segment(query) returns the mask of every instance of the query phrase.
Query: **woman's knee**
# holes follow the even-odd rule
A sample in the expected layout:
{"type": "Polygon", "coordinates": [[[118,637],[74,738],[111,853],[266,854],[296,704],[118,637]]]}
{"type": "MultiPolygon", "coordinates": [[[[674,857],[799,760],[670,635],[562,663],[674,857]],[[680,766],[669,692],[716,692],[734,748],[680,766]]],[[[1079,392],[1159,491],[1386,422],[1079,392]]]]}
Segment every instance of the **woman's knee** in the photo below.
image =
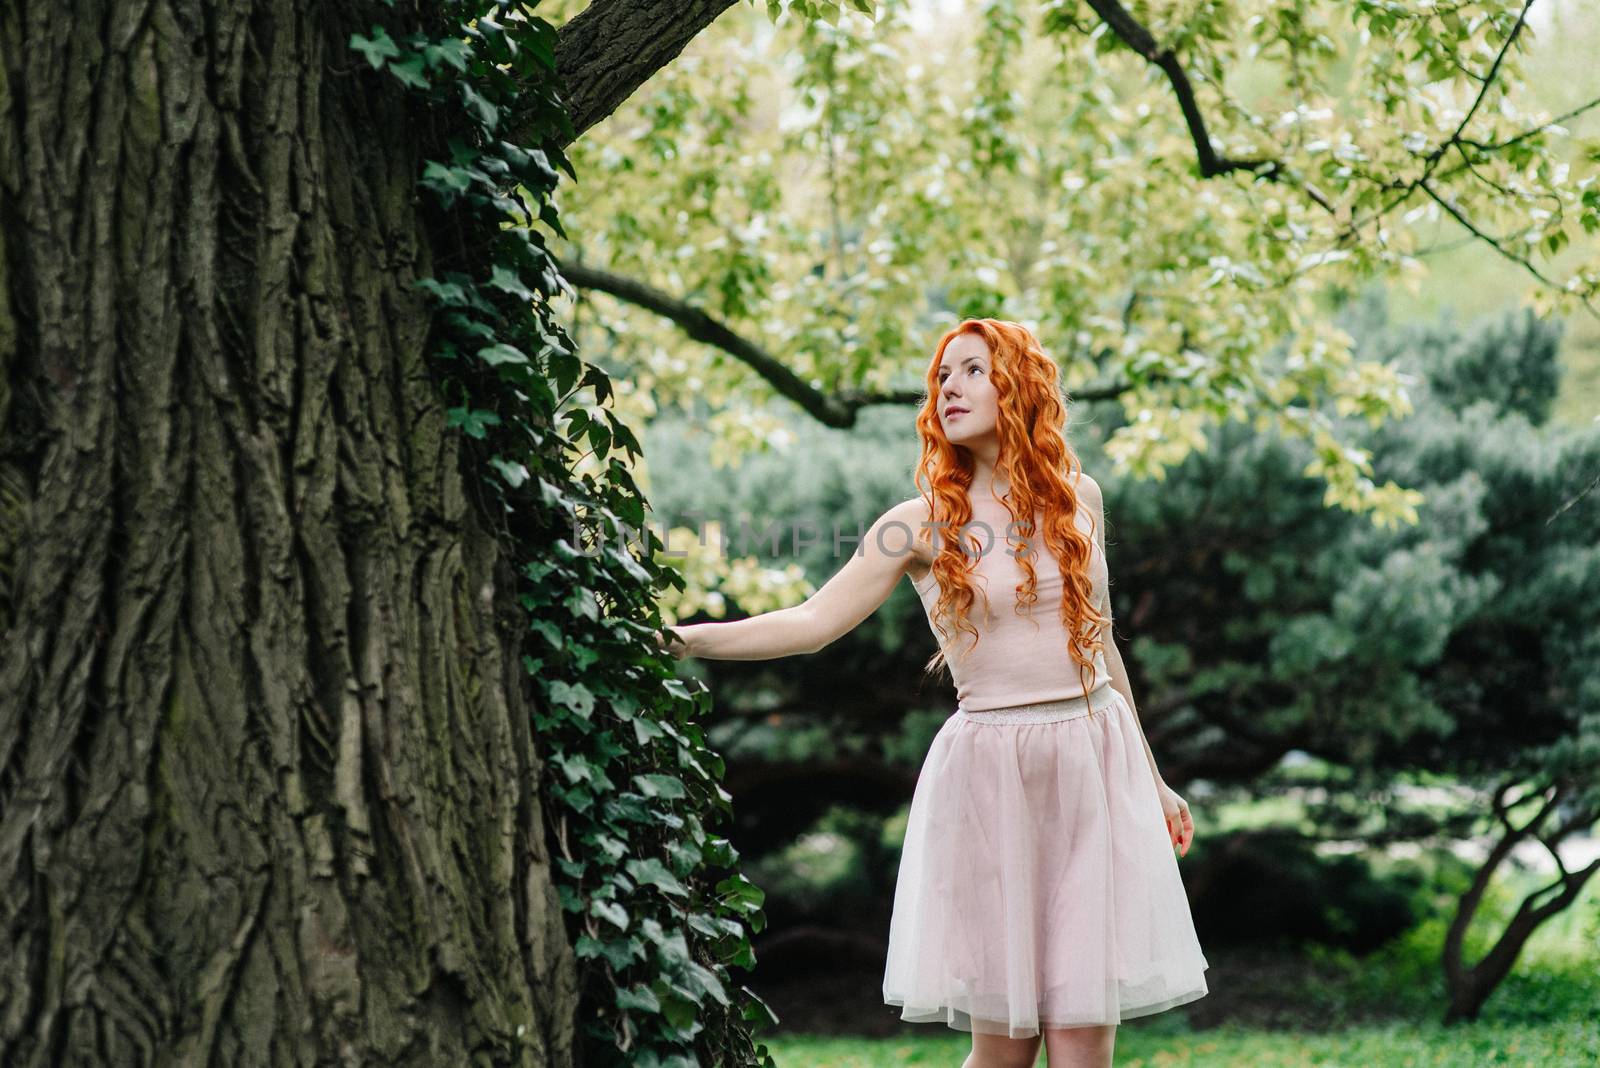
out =
{"type": "Polygon", "coordinates": [[[972,1036],[973,1048],[962,1068],[1031,1068],[1036,1063],[1042,1040],[1041,1034],[1025,1038],[1011,1038],[1007,1036],[974,1032],[972,1036]]]}
{"type": "Polygon", "coordinates": [[[1058,1063],[1074,1067],[1100,1064],[1110,1065],[1114,1047],[1117,1024],[1063,1028],[1047,1028],[1044,1032],[1044,1041],[1052,1068],[1058,1063]]]}

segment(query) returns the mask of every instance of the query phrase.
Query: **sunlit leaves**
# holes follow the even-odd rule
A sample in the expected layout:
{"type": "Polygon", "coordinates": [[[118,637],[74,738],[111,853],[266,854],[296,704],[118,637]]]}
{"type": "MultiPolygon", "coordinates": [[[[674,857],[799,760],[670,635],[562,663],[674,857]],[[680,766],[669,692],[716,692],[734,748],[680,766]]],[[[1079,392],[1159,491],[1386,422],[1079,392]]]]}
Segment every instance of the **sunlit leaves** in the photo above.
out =
{"type": "MultiPolygon", "coordinates": [[[[1407,411],[1404,383],[1320,330],[1329,292],[1350,292],[1372,277],[1415,283],[1424,237],[1459,213],[1529,263],[1565,256],[1600,226],[1594,159],[1563,144],[1564,127],[1517,102],[1530,25],[1499,58],[1523,5],[1512,0],[1472,0],[1429,8],[1374,0],[1133,5],[1161,43],[1179,52],[1216,153],[1277,164],[1276,182],[1242,171],[1201,179],[1194,136],[1166,76],[1118,40],[1082,3],[973,0],[947,22],[920,26],[903,0],[886,0],[871,19],[810,5],[773,6],[807,19],[733,12],[574,149],[586,181],[566,192],[565,214],[581,222],[583,257],[705,308],[823,389],[916,383],[937,333],[960,315],[997,315],[1030,323],[1063,366],[1069,386],[1119,380],[1137,385],[1135,415],[1111,450],[1128,469],[1154,473],[1180,458],[1201,419],[1254,416],[1291,435],[1333,434],[1320,413],[1380,419],[1407,411]],[[1498,60],[1496,81],[1475,107],[1484,76],[1498,60]]],[[[607,347],[636,367],[655,404],[707,404],[715,411],[749,410],[771,392],[745,365],[691,340],[650,314],[596,297],[607,347]]],[[[1406,497],[1334,448],[1318,471],[1342,506],[1403,515],[1406,497]]],[[[1571,308],[1600,291],[1600,260],[1551,273],[1557,293],[1525,276],[1545,306],[1571,308]]],[[[767,435],[746,433],[723,452],[764,445],[767,435]]]]}

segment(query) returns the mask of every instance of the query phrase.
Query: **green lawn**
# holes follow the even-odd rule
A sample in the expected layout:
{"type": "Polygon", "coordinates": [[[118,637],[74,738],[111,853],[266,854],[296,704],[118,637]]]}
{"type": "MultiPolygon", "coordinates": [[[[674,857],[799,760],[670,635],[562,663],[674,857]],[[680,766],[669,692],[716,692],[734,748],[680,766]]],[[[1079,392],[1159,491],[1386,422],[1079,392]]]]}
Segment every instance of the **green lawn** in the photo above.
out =
{"type": "MultiPolygon", "coordinates": [[[[1229,1023],[1195,1030],[1184,1008],[1130,1021],[1118,1030],[1115,1061],[1118,1068],[1353,1066],[1357,1068],[1474,1068],[1485,1065],[1517,1065],[1532,1068],[1600,1068],[1600,880],[1595,880],[1573,906],[1544,926],[1525,948],[1510,976],[1489,998],[1478,1021],[1448,1028],[1437,1023],[1445,1002],[1438,957],[1448,919],[1445,903],[1408,933],[1363,959],[1335,950],[1313,948],[1290,962],[1277,958],[1231,971],[1227,990],[1212,983],[1213,1008],[1229,1023]]],[[[929,1023],[908,1036],[883,1039],[782,1035],[763,1037],[780,1068],[884,1068],[901,1065],[960,1066],[970,1048],[970,1035],[929,1023]]],[[[1468,938],[1468,961],[1476,960],[1527,891],[1547,880],[1534,872],[1518,871],[1491,886],[1485,913],[1468,938]]],[[[1042,1049],[1036,1065],[1046,1064],[1042,1049]]]]}
{"type": "MultiPolygon", "coordinates": [[[[1222,1027],[1197,1034],[1172,1034],[1130,1023],[1119,1028],[1115,1061],[1122,1068],[1177,1068],[1245,1065],[1266,1068],[1298,1068],[1302,1066],[1359,1066],[1363,1068],[1472,1068],[1485,1065],[1512,1065],[1542,1068],[1590,1066],[1600,1063],[1600,1024],[1593,1017],[1559,1024],[1519,1025],[1477,1023],[1447,1030],[1434,1025],[1353,1029],[1330,1034],[1267,1033],[1222,1027]]],[[[952,1033],[907,1040],[784,1039],[767,1041],[779,1068],[887,1068],[900,1065],[959,1066],[970,1048],[970,1038],[952,1033]]],[[[1037,1064],[1046,1063],[1042,1051],[1037,1064]]]]}

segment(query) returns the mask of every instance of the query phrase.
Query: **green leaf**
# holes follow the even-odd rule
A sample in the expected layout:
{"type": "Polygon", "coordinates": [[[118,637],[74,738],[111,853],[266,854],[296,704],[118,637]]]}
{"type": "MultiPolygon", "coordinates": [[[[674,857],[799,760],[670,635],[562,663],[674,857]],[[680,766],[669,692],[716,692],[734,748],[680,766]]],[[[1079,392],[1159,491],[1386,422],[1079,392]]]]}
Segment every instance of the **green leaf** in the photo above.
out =
{"type": "Polygon", "coordinates": [[[554,622],[547,620],[530,620],[529,628],[543,637],[549,645],[555,648],[559,648],[563,645],[562,633],[559,627],[554,622]]]}
{"type": "Polygon", "coordinates": [[[595,704],[595,696],[588,688],[581,684],[570,684],[560,679],[550,684],[548,691],[549,698],[555,704],[569,708],[583,719],[589,719],[592,715],[595,704]]]}
{"type": "Polygon", "coordinates": [[[595,844],[608,858],[614,861],[621,861],[629,851],[627,845],[621,840],[610,834],[599,835],[595,844]]]}
{"type": "Polygon", "coordinates": [[[616,1004],[621,1009],[638,1009],[653,1013],[661,1012],[661,1003],[653,991],[647,986],[640,984],[626,988],[618,988],[616,992],[616,1004]]]}
{"type": "Polygon", "coordinates": [[[435,42],[431,45],[424,47],[423,54],[430,67],[435,69],[446,64],[465,73],[471,52],[471,46],[464,40],[457,38],[446,38],[435,42]]]}
{"type": "MultiPolygon", "coordinates": [[[[754,1021],[759,1018],[765,1021],[764,1026],[776,1025],[779,1021],[779,1017],[773,1012],[766,1002],[747,986],[740,987],[746,999],[742,1012],[743,1018],[747,1020],[754,1021]]],[[[753,957],[748,965],[740,964],[745,967],[753,967],[755,963],[753,957]]]]}
{"type": "Polygon", "coordinates": [[[488,284],[492,287],[530,302],[535,299],[535,294],[524,285],[515,271],[503,265],[497,264],[492,269],[490,280],[488,284]]]}
{"type": "Polygon", "coordinates": [[[634,776],[632,780],[646,796],[651,798],[662,797],[668,799],[678,799],[687,796],[687,791],[681,780],[673,776],[662,774],[640,774],[634,776]]]}
{"type": "Polygon", "coordinates": [[[400,54],[399,48],[382,27],[375,24],[372,28],[373,36],[369,38],[352,33],[349,43],[350,48],[362,53],[374,69],[381,69],[388,59],[397,58],[400,54]]]}
{"type": "Polygon", "coordinates": [[[586,409],[576,408],[565,413],[563,417],[568,420],[568,436],[575,440],[582,436],[590,420],[590,414],[586,409]]]}
{"type": "Polygon", "coordinates": [[[422,89],[428,88],[430,84],[423,72],[424,64],[422,57],[414,55],[400,62],[390,64],[388,69],[393,76],[407,86],[422,89]]]}
{"type": "Polygon", "coordinates": [[[596,769],[590,762],[580,756],[575,757],[564,754],[558,754],[552,758],[552,762],[562,771],[570,785],[593,780],[596,769]]]}
{"type": "Polygon", "coordinates": [[[641,884],[655,885],[665,892],[674,896],[687,897],[689,892],[659,858],[649,858],[642,860],[636,859],[628,861],[625,865],[628,874],[641,884]]]}
{"type": "Polygon", "coordinates": [[[597,900],[590,905],[591,913],[612,923],[622,930],[626,930],[629,924],[629,917],[625,908],[616,902],[597,900]]]}
{"type": "Polygon", "coordinates": [[[641,956],[642,946],[637,939],[630,938],[612,941],[601,941],[586,934],[579,936],[574,946],[576,956],[580,959],[605,958],[615,970],[624,968],[641,956]]]}
{"type": "Polygon", "coordinates": [[[738,911],[752,911],[762,906],[765,899],[765,892],[741,874],[736,874],[723,880],[716,885],[716,890],[723,895],[724,904],[738,911]]]}
{"type": "Polygon", "coordinates": [[[699,1008],[695,1002],[686,997],[670,995],[664,999],[662,1006],[662,1014],[674,1028],[681,1032],[686,1032],[694,1024],[699,1008]]]}
{"type": "Polygon", "coordinates": [[[430,188],[458,193],[463,193],[470,189],[472,182],[472,174],[467,168],[451,167],[430,159],[425,165],[421,181],[430,188]]]}
{"type": "Polygon", "coordinates": [[[599,617],[599,605],[592,591],[586,587],[580,587],[576,588],[569,594],[564,603],[573,616],[598,621],[599,617]]]}
{"type": "Polygon", "coordinates": [[[481,440],[486,437],[486,427],[500,424],[500,417],[492,411],[462,407],[449,409],[447,416],[447,427],[461,426],[470,436],[481,440]]]}
{"type": "Polygon", "coordinates": [[[498,456],[491,457],[491,463],[501,474],[509,485],[514,488],[519,487],[525,483],[529,477],[529,472],[524,464],[507,461],[498,456]]]}
{"type": "Polygon", "coordinates": [[[479,359],[492,366],[497,366],[509,363],[516,364],[526,364],[530,361],[525,354],[513,346],[503,343],[499,343],[479,349],[476,354],[479,359]]]}
{"type": "Polygon", "coordinates": [[[450,305],[470,305],[470,301],[462,286],[453,282],[441,282],[432,278],[420,278],[414,283],[415,287],[428,292],[443,304],[450,305]]]}
{"type": "MultiPolygon", "coordinates": [[[[582,360],[560,346],[552,346],[548,359],[551,369],[552,377],[556,380],[558,392],[565,394],[569,392],[582,370],[582,360]]],[[[598,424],[590,423],[591,434],[598,424]]]]}
{"type": "Polygon", "coordinates": [[[730,1001],[723,985],[713,971],[691,960],[685,967],[685,974],[701,993],[708,994],[723,1006],[730,1006],[730,1001]]]}
{"type": "Polygon", "coordinates": [[[499,112],[495,105],[485,98],[470,83],[462,82],[461,87],[464,102],[471,111],[475,113],[481,124],[492,133],[498,122],[499,112]]]}

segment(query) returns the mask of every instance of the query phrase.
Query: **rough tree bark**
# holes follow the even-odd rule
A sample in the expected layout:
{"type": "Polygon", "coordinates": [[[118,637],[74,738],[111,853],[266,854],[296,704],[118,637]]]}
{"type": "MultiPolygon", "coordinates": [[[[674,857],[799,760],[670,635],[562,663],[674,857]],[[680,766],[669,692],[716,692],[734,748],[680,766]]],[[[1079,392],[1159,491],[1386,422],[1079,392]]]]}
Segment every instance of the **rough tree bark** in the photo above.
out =
{"type": "Polygon", "coordinates": [[[426,131],[411,129],[404,93],[347,51],[349,33],[370,27],[371,10],[299,0],[160,0],[133,4],[9,4],[0,9],[0,895],[0,1064],[570,1064],[577,982],[541,829],[539,753],[527,710],[512,573],[469,500],[478,477],[446,423],[425,353],[429,315],[409,282],[432,271],[415,185],[426,131]]]}

